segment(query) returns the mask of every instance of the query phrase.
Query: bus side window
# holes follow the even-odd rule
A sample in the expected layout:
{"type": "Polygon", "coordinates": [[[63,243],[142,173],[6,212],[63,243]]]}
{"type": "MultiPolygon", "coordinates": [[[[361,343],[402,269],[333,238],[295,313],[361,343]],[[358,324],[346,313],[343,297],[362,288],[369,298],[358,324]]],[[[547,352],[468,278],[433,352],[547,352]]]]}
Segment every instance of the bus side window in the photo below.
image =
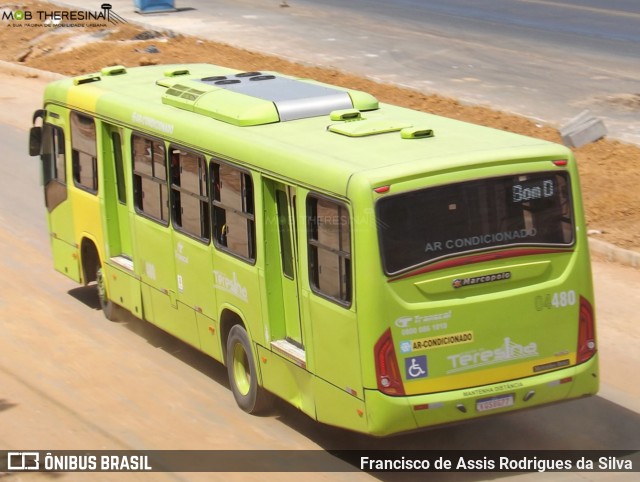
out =
{"type": "Polygon", "coordinates": [[[124,176],[124,161],[122,149],[122,140],[119,132],[112,132],[111,139],[115,164],[114,164],[116,175],[116,181],[118,200],[120,203],[126,205],[127,201],[126,188],[124,176]]]}
{"type": "Polygon", "coordinates": [[[350,305],[352,298],[351,261],[350,228],[350,223],[348,210],[344,204],[309,194],[307,201],[309,269],[311,286],[314,292],[344,305],[350,305]]]}
{"type": "Polygon", "coordinates": [[[172,217],[175,228],[208,243],[210,238],[210,223],[207,170],[204,156],[190,152],[180,148],[171,147],[171,195],[172,217]]]}
{"type": "Polygon", "coordinates": [[[167,170],[165,160],[165,147],[161,140],[153,139],[134,134],[132,140],[134,192],[134,199],[136,211],[167,226],[169,218],[168,199],[167,170]]]}
{"type": "Polygon", "coordinates": [[[71,112],[70,118],[71,130],[72,156],[72,169],[74,182],[76,186],[95,194],[98,189],[98,184],[96,136],[96,128],[93,118],[76,112],[71,112]]]}
{"type": "Polygon", "coordinates": [[[223,163],[211,162],[211,172],[213,215],[213,236],[216,247],[229,252],[251,262],[255,261],[256,257],[255,240],[255,224],[253,182],[249,173],[223,163]]]}

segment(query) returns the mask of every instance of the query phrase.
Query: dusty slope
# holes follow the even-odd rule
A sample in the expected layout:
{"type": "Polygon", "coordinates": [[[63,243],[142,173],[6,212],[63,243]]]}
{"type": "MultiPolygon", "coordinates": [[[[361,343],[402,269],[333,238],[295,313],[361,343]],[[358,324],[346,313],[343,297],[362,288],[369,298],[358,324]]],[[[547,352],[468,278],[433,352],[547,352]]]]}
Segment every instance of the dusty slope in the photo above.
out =
{"type": "MultiPolygon", "coordinates": [[[[492,127],[559,142],[560,137],[556,129],[538,124],[525,118],[481,107],[464,105],[453,99],[431,95],[378,83],[341,72],[296,64],[282,59],[194,38],[147,31],[133,25],[82,28],[78,27],[52,28],[37,26],[10,27],[4,21],[0,26],[0,59],[65,74],[74,75],[96,71],[105,66],[118,64],[129,66],[152,64],[190,62],[208,62],[245,70],[273,70],[367,91],[375,95],[379,100],[492,127]]],[[[587,221],[590,229],[602,231],[597,237],[624,247],[640,250],[640,191],[636,190],[640,184],[640,147],[605,139],[576,150],[587,211],[587,221]]],[[[46,4],[31,2],[30,9],[47,9],[46,4]]],[[[5,4],[7,9],[16,10],[15,4],[5,4]]]]}

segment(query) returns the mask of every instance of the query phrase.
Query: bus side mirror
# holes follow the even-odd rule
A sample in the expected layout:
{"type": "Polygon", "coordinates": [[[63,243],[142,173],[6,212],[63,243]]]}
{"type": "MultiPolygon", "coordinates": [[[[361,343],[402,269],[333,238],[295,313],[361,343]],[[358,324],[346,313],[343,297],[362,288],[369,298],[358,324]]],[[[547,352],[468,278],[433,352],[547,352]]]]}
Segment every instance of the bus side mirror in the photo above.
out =
{"type": "Polygon", "coordinates": [[[38,126],[33,126],[35,127],[31,127],[29,137],[29,152],[30,156],[38,156],[41,154],[42,146],[42,127],[38,126]]]}
{"type": "Polygon", "coordinates": [[[44,120],[47,111],[43,109],[39,109],[34,112],[32,119],[33,126],[30,130],[29,141],[29,152],[30,156],[39,156],[42,151],[42,127],[35,126],[36,122],[39,118],[44,120]]]}

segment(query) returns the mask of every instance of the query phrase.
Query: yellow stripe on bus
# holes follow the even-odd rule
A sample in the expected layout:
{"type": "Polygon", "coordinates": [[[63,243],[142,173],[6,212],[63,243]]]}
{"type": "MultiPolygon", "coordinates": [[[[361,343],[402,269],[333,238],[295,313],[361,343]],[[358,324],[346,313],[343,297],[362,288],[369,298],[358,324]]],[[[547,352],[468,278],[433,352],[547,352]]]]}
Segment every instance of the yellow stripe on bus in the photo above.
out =
{"type": "MultiPolygon", "coordinates": [[[[461,387],[474,387],[496,383],[502,381],[518,379],[541,374],[545,371],[534,371],[534,367],[543,365],[552,364],[560,361],[558,357],[553,356],[542,359],[531,360],[511,365],[480,370],[470,371],[466,373],[452,374],[436,378],[425,377],[415,381],[405,381],[405,391],[407,395],[412,395],[425,394],[458,389],[461,387]]],[[[570,362],[564,367],[574,366],[576,358],[576,353],[571,353],[561,358],[570,362]]]]}

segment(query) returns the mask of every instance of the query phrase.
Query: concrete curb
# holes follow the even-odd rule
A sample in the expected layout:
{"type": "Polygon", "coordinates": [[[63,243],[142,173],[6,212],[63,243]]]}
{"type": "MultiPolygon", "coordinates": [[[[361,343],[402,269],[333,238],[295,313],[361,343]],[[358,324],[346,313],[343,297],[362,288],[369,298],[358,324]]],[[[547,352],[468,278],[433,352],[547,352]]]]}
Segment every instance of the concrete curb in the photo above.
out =
{"type": "Polygon", "coordinates": [[[10,62],[0,60],[0,69],[3,73],[14,74],[30,77],[39,78],[52,81],[65,78],[64,75],[52,72],[42,70],[10,62]]]}
{"type": "Polygon", "coordinates": [[[619,264],[632,267],[640,270],[640,252],[636,252],[631,250],[625,249],[598,239],[593,238],[589,238],[589,243],[590,251],[605,256],[608,261],[615,262],[619,264]]]}
{"type": "MultiPolygon", "coordinates": [[[[593,238],[589,238],[589,243],[590,251],[604,256],[611,262],[615,262],[619,264],[635,268],[640,270],[640,252],[625,249],[598,239],[593,238]]],[[[65,79],[64,75],[59,74],[5,61],[0,61],[0,71],[8,73],[34,77],[51,80],[65,79]]]]}

